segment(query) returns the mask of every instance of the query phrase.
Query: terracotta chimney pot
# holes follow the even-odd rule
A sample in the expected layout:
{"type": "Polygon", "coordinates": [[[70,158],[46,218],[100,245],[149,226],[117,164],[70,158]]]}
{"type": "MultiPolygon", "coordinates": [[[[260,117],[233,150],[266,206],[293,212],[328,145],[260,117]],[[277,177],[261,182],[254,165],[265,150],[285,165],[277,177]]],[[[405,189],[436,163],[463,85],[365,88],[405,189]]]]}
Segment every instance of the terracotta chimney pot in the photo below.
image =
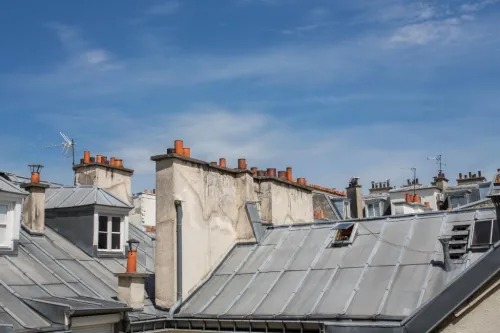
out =
{"type": "Polygon", "coordinates": [[[240,158],[239,160],[238,158],[238,169],[245,169],[247,168],[246,164],[246,160],[244,158],[240,158]]]}
{"type": "Polygon", "coordinates": [[[83,163],[86,164],[90,163],[90,151],[84,151],[83,163]]]}
{"type": "Polygon", "coordinates": [[[297,183],[301,185],[306,185],[306,179],[304,178],[297,178],[297,183]]]}
{"type": "Polygon", "coordinates": [[[115,166],[116,162],[116,158],[115,157],[111,157],[110,161],[109,165],[110,163],[110,166],[115,166]]]}
{"type": "Polygon", "coordinates": [[[184,153],[183,142],[182,140],[176,140],[174,141],[175,153],[178,155],[183,156],[184,153]]]}
{"type": "Polygon", "coordinates": [[[219,161],[219,166],[222,168],[226,168],[226,159],[224,158],[220,158],[219,161]]]}
{"type": "Polygon", "coordinates": [[[175,149],[173,148],[168,148],[167,150],[167,154],[171,154],[175,153],[175,149]]]}
{"type": "Polygon", "coordinates": [[[430,202],[426,202],[424,203],[427,208],[430,208],[430,202]]]}
{"type": "Polygon", "coordinates": [[[257,176],[258,174],[258,169],[257,167],[253,167],[252,166],[251,171],[254,176],[257,176]]]}
{"type": "Polygon", "coordinates": [[[190,148],[183,148],[183,156],[190,157],[190,148]]]}
{"type": "Polygon", "coordinates": [[[278,171],[278,178],[280,178],[282,180],[287,180],[286,173],[286,171],[278,171]]]}
{"type": "Polygon", "coordinates": [[[213,161],[211,163],[210,161],[210,166],[217,166],[217,162],[213,161]]]}
{"type": "Polygon", "coordinates": [[[293,182],[292,168],[291,167],[287,167],[286,170],[286,178],[289,182],[293,182]]]}
{"type": "Polygon", "coordinates": [[[40,183],[40,176],[39,172],[32,172],[31,175],[31,183],[37,184],[40,183]]]}
{"type": "Polygon", "coordinates": [[[258,170],[258,176],[262,177],[265,176],[266,176],[266,170],[258,170]]]}
{"type": "Polygon", "coordinates": [[[96,163],[100,163],[98,164],[102,163],[102,155],[96,155],[96,163]]]}
{"type": "Polygon", "coordinates": [[[267,171],[267,176],[272,177],[276,177],[276,168],[268,168],[267,171]]]}

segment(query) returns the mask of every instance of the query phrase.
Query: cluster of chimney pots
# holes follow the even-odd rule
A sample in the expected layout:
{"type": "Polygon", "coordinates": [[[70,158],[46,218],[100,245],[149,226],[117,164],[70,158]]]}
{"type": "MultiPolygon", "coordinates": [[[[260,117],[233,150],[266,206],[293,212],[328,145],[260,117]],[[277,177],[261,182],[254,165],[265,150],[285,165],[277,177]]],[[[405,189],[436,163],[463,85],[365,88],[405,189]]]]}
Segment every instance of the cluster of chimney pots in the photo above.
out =
{"type": "MultiPolygon", "coordinates": [[[[267,170],[260,170],[256,167],[251,167],[250,170],[254,177],[276,177],[284,181],[292,182],[300,185],[312,187],[317,189],[335,194],[343,195],[343,192],[317,185],[309,184],[306,178],[297,178],[295,182],[292,173],[292,168],[288,167],[283,171],[279,171],[275,168],[267,168],[267,170]]],[[[167,154],[174,154],[190,158],[191,154],[190,148],[184,147],[184,144],[182,140],[174,140],[174,148],[167,148],[167,154]]],[[[225,158],[220,158],[218,162],[214,161],[209,163],[210,166],[223,168],[227,168],[227,162],[225,158]]],[[[242,170],[247,170],[248,168],[245,158],[239,158],[237,164],[237,169],[242,170]]]]}
{"type": "MultiPolygon", "coordinates": [[[[405,201],[408,203],[421,203],[421,197],[417,194],[412,194],[406,193],[405,197],[405,201]]],[[[429,208],[430,206],[430,202],[424,202],[424,205],[429,208]]]]}
{"type": "Polygon", "coordinates": [[[90,155],[90,151],[84,151],[84,157],[80,161],[81,164],[90,164],[95,163],[99,164],[112,166],[118,168],[122,168],[124,167],[122,159],[118,159],[114,157],[112,157],[108,160],[107,156],[101,155],[97,155],[94,157],[90,155]]]}

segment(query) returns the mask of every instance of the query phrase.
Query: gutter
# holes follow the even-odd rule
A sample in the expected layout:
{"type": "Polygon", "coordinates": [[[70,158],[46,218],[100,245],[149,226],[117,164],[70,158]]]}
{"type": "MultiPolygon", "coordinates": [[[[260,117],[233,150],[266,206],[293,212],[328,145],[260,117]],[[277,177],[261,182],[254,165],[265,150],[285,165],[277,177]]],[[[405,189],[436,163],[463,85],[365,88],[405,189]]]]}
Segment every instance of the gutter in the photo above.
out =
{"type": "Polygon", "coordinates": [[[169,316],[172,317],[179,311],[182,303],[182,293],[183,295],[182,286],[182,232],[182,222],[183,214],[182,205],[182,201],[178,200],[174,201],[176,212],[177,225],[176,232],[176,254],[177,268],[176,272],[177,288],[177,300],[173,307],[169,310],[169,316]]]}

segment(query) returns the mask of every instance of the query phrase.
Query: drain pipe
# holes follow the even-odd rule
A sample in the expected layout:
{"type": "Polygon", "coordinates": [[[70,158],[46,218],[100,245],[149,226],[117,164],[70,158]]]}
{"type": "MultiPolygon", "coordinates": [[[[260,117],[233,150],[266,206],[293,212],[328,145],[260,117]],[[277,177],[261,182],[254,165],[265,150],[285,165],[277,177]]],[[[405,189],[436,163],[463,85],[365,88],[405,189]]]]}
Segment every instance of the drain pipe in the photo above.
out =
{"type": "Polygon", "coordinates": [[[454,264],[450,257],[449,246],[450,238],[448,237],[439,237],[438,239],[440,242],[443,248],[443,259],[444,269],[447,273],[448,272],[454,269],[454,264]]]}
{"type": "Polygon", "coordinates": [[[174,201],[176,212],[176,217],[177,221],[176,230],[176,241],[177,245],[176,248],[177,270],[176,274],[177,286],[177,300],[173,307],[170,309],[169,314],[172,317],[180,308],[182,301],[182,248],[182,217],[183,219],[182,200],[176,200],[174,201]]]}

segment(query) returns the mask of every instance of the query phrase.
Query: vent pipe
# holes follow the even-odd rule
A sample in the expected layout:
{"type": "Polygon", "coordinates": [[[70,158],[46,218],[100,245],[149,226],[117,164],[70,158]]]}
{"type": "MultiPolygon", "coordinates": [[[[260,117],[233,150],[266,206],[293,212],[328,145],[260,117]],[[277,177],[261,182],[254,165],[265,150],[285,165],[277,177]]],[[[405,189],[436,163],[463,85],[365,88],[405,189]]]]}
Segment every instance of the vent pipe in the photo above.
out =
{"type": "Polygon", "coordinates": [[[449,249],[449,243],[451,238],[449,237],[439,237],[438,239],[440,242],[442,246],[443,250],[443,258],[444,270],[448,272],[454,269],[454,264],[451,259],[449,249]]]}
{"type": "Polygon", "coordinates": [[[179,310],[182,303],[182,276],[183,278],[182,269],[182,220],[183,216],[182,203],[179,199],[174,201],[176,212],[177,225],[176,232],[176,257],[177,265],[176,269],[177,291],[177,301],[173,307],[169,310],[169,315],[172,316],[179,310]]]}

